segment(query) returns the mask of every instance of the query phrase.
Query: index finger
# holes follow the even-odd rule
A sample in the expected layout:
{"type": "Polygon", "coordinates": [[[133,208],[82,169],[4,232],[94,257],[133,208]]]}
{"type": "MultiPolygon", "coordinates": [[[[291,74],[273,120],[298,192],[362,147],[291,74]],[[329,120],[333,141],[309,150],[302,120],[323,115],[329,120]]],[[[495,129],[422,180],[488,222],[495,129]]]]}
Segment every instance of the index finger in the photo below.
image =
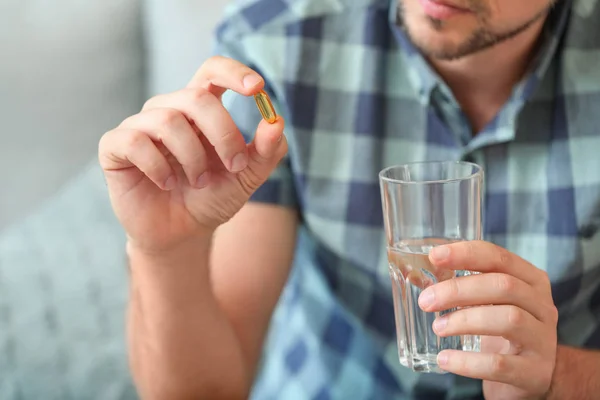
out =
{"type": "Polygon", "coordinates": [[[527,261],[503,248],[491,243],[483,241],[463,241],[434,247],[429,254],[429,259],[434,265],[455,270],[466,270],[486,273],[491,272],[505,273],[515,277],[533,286],[537,286],[542,282],[543,272],[531,264],[527,261]]]}
{"type": "Polygon", "coordinates": [[[228,90],[232,90],[240,94],[248,96],[255,94],[264,87],[264,80],[257,72],[238,61],[231,58],[220,56],[215,56],[208,59],[197,71],[187,86],[189,88],[201,88],[209,91],[214,95],[219,98],[228,90]]]}

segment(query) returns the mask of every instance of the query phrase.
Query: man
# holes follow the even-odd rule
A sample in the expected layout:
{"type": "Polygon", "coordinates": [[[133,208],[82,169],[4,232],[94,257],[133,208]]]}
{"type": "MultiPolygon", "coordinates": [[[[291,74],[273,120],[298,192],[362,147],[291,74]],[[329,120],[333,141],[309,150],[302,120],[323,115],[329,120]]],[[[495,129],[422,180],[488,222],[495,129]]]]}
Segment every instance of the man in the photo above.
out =
{"type": "Polygon", "coordinates": [[[235,398],[278,399],[367,399],[390,398],[459,399],[592,399],[600,389],[600,301],[600,172],[597,105],[600,99],[599,32],[600,5],[596,1],[506,0],[249,0],[233,3],[217,33],[218,55],[206,61],[184,90],[151,98],[142,110],[102,137],[99,150],[114,209],[127,232],[131,272],[131,299],[128,320],[132,372],[143,399],[235,398]],[[468,307],[435,324],[437,335],[482,334],[487,352],[442,352],[436,361],[449,375],[414,374],[398,364],[377,173],[386,166],[414,161],[463,159],[475,161],[486,169],[485,242],[459,243],[437,248],[429,257],[439,268],[476,270],[484,273],[438,284],[421,294],[420,307],[430,312],[458,305],[468,307]],[[261,119],[250,96],[263,88],[271,95],[281,116],[272,126],[261,119]]]}

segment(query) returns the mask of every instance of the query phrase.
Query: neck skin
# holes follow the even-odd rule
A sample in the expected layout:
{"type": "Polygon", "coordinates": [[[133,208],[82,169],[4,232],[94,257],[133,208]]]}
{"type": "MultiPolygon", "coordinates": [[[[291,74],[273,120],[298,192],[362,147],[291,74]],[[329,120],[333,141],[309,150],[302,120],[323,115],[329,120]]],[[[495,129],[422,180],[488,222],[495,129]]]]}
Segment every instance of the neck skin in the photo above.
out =
{"type": "Polygon", "coordinates": [[[536,49],[546,18],[544,17],[516,36],[490,48],[463,58],[451,61],[431,59],[428,60],[432,66],[445,81],[448,85],[470,121],[474,134],[479,133],[496,115],[510,97],[514,87],[526,73],[536,49]]]}

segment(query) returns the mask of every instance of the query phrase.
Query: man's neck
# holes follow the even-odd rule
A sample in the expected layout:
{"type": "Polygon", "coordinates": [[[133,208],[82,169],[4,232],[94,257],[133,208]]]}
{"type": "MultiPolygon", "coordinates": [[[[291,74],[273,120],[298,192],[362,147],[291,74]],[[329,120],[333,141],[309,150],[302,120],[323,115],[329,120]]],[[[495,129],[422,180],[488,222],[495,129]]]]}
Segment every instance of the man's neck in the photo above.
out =
{"type": "Polygon", "coordinates": [[[510,97],[514,87],[523,77],[531,64],[532,57],[535,53],[544,24],[546,18],[542,18],[525,31],[513,38],[481,52],[454,61],[429,60],[430,64],[446,82],[469,119],[474,133],[479,133],[496,115],[510,97]]]}

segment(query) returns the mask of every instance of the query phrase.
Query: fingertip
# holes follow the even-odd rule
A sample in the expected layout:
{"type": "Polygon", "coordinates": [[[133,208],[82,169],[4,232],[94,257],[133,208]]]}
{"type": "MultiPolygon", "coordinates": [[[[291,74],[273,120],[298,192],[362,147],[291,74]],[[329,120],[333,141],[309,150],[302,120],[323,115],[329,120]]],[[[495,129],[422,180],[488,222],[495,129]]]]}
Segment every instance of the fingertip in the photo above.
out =
{"type": "Polygon", "coordinates": [[[429,253],[429,257],[432,262],[437,265],[443,263],[449,259],[450,255],[450,250],[449,246],[444,245],[442,246],[437,246],[431,249],[429,253]]]}
{"type": "Polygon", "coordinates": [[[258,127],[258,131],[264,135],[262,136],[270,137],[272,141],[276,142],[281,140],[285,126],[285,122],[283,116],[278,115],[273,123],[270,123],[262,118],[258,127]]]}
{"type": "Polygon", "coordinates": [[[448,316],[441,316],[439,317],[438,317],[433,321],[432,328],[436,334],[437,335],[441,337],[444,337],[444,331],[448,323],[448,316]]]}
{"type": "Polygon", "coordinates": [[[177,184],[177,177],[174,175],[170,175],[172,176],[169,176],[162,186],[163,190],[168,191],[174,190],[177,184]]]}
{"type": "Polygon", "coordinates": [[[428,288],[421,293],[418,298],[418,303],[421,309],[425,311],[429,309],[434,305],[435,301],[435,294],[433,290],[434,289],[428,288]]]}
{"type": "Polygon", "coordinates": [[[206,171],[199,176],[194,183],[195,186],[200,189],[207,187],[210,181],[210,175],[209,171],[206,171]]]}
{"type": "Polygon", "coordinates": [[[254,72],[252,72],[245,75],[242,79],[242,84],[245,91],[249,94],[253,94],[261,90],[264,86],[264,81],[260,75],[254,72]]]}
{"type": "Polygon", "coordinates": [[[279,116],[273,124],[271,124],[264,120],[261,121],[258,127],[254,143],[259,154],[264,158],[272,158],[286,142],[283,130],[284,126],[284,119],[279,116]]]}
{"type": "Polygon", "coordinates": [[[450,356],[449,351],[445,350],[444,350],[440,352],[437,357],[437,362],[440,367],[442,367],[448,364],[449,362],[449,358],[450,356]]]}
{"type": "Polygon", "coordinates": [[[235,155],[231,160],[230,171],[236,173],[236,172],[240,172],[246,168],[248,164],[248,155],[246,150],[243,151],[235,155]]]}

